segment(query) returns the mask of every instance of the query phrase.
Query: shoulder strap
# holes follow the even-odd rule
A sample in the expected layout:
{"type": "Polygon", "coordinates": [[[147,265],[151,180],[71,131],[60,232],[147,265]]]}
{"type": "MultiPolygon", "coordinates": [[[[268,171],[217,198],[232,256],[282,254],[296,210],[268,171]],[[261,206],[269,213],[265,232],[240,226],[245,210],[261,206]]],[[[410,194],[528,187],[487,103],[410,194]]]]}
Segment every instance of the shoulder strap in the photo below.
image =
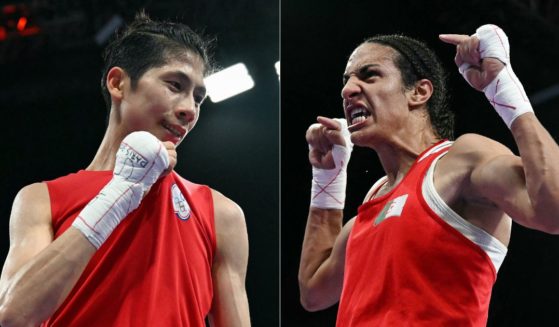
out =
{"type": "Polygon", "coordinates": [[[371,188],[368,194],[368,196],[365,202],[372,200],[378,192],[387,181],[388,180],[386,175],[376,181],[371,188]]]}
{"type": "Polygon", "coordinates": [[[418,160],[418,162],[420,162],[431,155],[439,152],[443,150],[445,150],[453,144],[453,142],[451,141],[445,140],[439,144],[434,146],[430,149],[425,152],[418,160]]]}

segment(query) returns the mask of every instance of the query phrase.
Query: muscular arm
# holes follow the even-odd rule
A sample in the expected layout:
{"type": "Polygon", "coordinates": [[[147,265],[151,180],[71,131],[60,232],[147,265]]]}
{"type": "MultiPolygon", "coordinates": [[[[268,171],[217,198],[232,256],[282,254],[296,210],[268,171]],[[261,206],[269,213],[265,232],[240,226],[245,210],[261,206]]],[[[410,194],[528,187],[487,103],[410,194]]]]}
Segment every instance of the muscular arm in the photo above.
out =
{"type": "Polygon", "coordinates": [[[532,113],[521,115],[511,126],[511,130],[517,144],[520,154],[520,158],[507,153],[494,154],[473,170],[472,177],[472,184],[478,191],[496,204],[518,223],[526,227],[554,234],[559,234],[559,219],[556,214],[559,209],[559,168],[557,164],[559,160],[559,148],[553,139],[532,113]]]}
{"type": "Polygon", "coordinates": [[[521,223],[528,224],[532,227],[550,233],[559,234],[559,219],[556,214],[559,210],[559,147],[548,132],[533,114],[525,114],[517,119],[513,124],[511,128],[514,137],[519,150],[522,161],[523,170],[526,180],[526,188],[532,207],[525,218],[526,222],[518,221],[521,223]]]}
{"type": "Polygon", "coordinates": [[[473,189],[490,200],[519,223],[527,227],[550,233],[559,234],[559,220],[556,216],[559,205],[559,147],[535,116],[521,84],[511,68],[508,39],[501,29],[493,25],[485,25],[477,29],[475,36],[457,35],[441,35],[441,40],[457,46],[456,63],[461,69],[465,78],[471,86],[478,90],[483,91],[497,112],[510,128],[520,153],[520,158],[514,156],[508,151],[496,151],[492,153],[483,153],[482,158],[472,171],[471,178],[473,189]]]}
{"type": "Polygon", "coordinates": [[[250,320],[249,309],[245,286],[245,282],[248,259],[248,239],[243,211],[234,203],[218,192],[212,191],[214,200],[216,239],[217,245],[212,271],[214,290],[214,298],[209,318],[211,326],[221,327],[225,326],[238,327],[250,326],[250,320]]]}
{"type": "Polygon", "coordinates": [[[96,250],[112,232],[116,225],[138,206],[145,194],[165,169],[174,167],[176,163],[176,154],[174,145],[169,142],[162,143],[152,135],[146,132],[136,132],[128,135],[123,141],[124,147],[116,154],[115,171],[113,178],[101,191],[80,213],[70,228],[54,241],[51,225],[51,215],[50,200],[47,187],[44,183],[33,184],[21,190],[14,202],[10,223],[10,250],[0,280],[0,323],[3,327],[10,326],[36,326],[52,315],[69,294],[96,250]],[[148,164],[143,166],[135,161],[129,160],[129,156],[136,153],[134,148],[141,148],[148,164]]]}
{"type": "Polygon", "coordinates": [[[346,243],[354,220],[350,220],[342,229],[346,182],[345,175],[345,170],[350,157],[352,146],[346,121],[341,119],[336,120],[324,117],[317,117],[318,123],[310,126],[306,134],[306,140],[310,147],[309,156],[309,161],[313,167],[312,198],[307,221],[298,274],[301,303],[306,310],[315,311],[327,308],[339,301],[343,284],[343,279],[346,243]]]}
{"type": "Polygon", "coordinates": [[[324,309],[338,302],[341,294],[344,270],[346,244],[354,219],[350,220],[342,229],[342,210],[332,209],[323,209],[310,207],[302,250],[298,276],[300,292],[300,299],[303,306],[306,310],[313,311],[324,309]]]}
{"type": "Polygon", "coordinates": [[[36,326],[51,315],[64,300],[77,281],[95,250],[94,246],[78,231],[72,227],[53,242],[49,196],[46,184],[38,183],[23,188],[16,197],[14,203],[10,220],[10,249],[0,279],[0,323],[3,327],[16,326],[36,326]]]}

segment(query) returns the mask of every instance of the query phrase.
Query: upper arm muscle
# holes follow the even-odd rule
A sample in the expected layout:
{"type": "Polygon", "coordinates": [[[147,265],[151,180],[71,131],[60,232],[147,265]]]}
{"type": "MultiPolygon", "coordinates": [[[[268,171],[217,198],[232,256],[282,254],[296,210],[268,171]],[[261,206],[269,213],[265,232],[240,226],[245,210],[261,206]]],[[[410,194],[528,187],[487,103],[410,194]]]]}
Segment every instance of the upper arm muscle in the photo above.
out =
{"type": "Polygon", "coordinates": [[[218,192],[213,191],[215,218],[216,240],[217,244],[215,259],[213,265],[214,300],[210,317],[211,325],[220,326],[250,326],[250,321],[245,286],[245,281],[248,259],[248,240],[244,215],[241,209],[233,202],[218,192]]]}
{"type": "Polygon", "coordinates": [[[520,158],[512,155],[500,155],[491,158],[478,166],[472,173],[471,181],[474,188],[491,201],[517,222],[525,226],[534,228],[531,223],[534,213],[526,187],[525,177],[522,163],[520,158]]]}
{"type": "Polygon", "coordinates": [[[8,279],[16,272],[27,262],[51,243],[53,238],[51,220],[50,201],[47,186],[43,183],[36,183],[25,187],[19,192],[14,201],[10,219],[10,248],[2,273],[1,280],[3,284],[8,279]]]}
{"type": "Polygon", "coordinates": [[[471,166],[464,198],[468,201],[474,201],[491,206],[497,207],[517,222],[528,227],[532,227],[532,221],[533,211],[527,191],[525,177],[521,158],[515,155],[503,145],[490,139],[477,135],[466,135],[459,138],[451,151],[457,151],[459,156],[463,152],[465,160],[471,166]]]}

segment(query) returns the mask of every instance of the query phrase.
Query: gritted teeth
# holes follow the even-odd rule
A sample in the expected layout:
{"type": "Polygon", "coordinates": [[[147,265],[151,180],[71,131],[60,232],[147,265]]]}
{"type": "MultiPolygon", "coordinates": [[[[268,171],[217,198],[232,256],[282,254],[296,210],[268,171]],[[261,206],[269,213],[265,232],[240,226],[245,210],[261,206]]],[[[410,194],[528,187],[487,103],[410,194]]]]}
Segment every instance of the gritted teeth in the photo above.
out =
{"type": "Polygon", "coordinates": [[[362,122],[366,120],[366,117],[364,116],[358,116],[360,117],[353,118],[351,122],[352,125],[362,122]]]}
{"type": "Polygon", "coordinates": [[[351,122],[352,125],[358,123],[362,122],[366,120],[366,118],[370,116],[370,114],[365,108],[361,107],[357,107],[357,108],[352,109],[349,111],[349,115],[351,122]]]}

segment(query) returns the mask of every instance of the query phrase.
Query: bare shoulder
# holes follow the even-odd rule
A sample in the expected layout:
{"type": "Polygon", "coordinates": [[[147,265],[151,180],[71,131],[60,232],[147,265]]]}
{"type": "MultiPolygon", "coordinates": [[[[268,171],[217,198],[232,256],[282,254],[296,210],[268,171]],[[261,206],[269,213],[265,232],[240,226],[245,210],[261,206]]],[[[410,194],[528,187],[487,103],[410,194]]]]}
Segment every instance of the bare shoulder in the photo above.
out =
{"type": "Polygon", "coordinates": [[[448,153],[451,157],[456,156],[473,160],[480,160],[500,155],[512,154],[511,150],[502,144],[490,138],[477,134],[469,133],[471,134],[465,134],[457,138],[448,153]]]}
{"type": "Polygon", "coordinates": [[[48,189],[46,183],[33,183],[22,188],[18,193],[14,201],[14,204],[23,204],[26,202],[31,202],[26,204],[34,203],[36,205],[48,205],[50,208],[50,199],[48,189]]]}
{"type": "Polygon", "coordinates": [[[484,180],[493,181],[495,178],[486,178],[498,174],[502,167],[520,164],[520,158],[514,155],[511,150],[499,142],[483,136],[475,134],[466,134],[461,136],[456,140],[446,156],[441,159],[439,164],[436,169],[435,176],[447,175],[451,176],[462,175],[468,183],[479,184],[475,181],[484,180]]]}
{"type": "Polygon", "coordinates": [[[475,182],[479,172],[484,172],[489,171],[485,168],[491,167],[496,160],[510,160],[514,157],[511,151],[504,145],[496,141],[481,135],[475,134],[465,134],[457,138],[447,154],[440,159],[435,168],[434,175],[434,183],[438,193],[442,195],[446,203],[452,206],[456,206],[464,201],[487,203],[475,182]]]}
{"type": "Polygon", "coordinates": [[[212,190],[212,195],[214,207],[214,212],[216,227],[231,228],[245,226],[245,217],[243,212],[241,208],[233,201],[225,196],[221,193],[213,189],[212,190]]]}
{"type": "Polygon", "coordinates": [[[246,271],[246,267],[248,259],[248,237],[244,213],[240,207],[234,202],[219,192],[212,189],[212,194],[214,206],[214,212],[216,239],[216,267],[222,266],[223,264],[235,267],[235,271],[246,271]]]}
{"type": "Polygon", "coordinates": [[[51,226],[51,212],[50,199],[48,189],[46,183],[36,183],[23,187],[18,193],[15,198],[12,208],[10,220],[10,232],[11,240],[16,241],[12,239],[16,235],[20,228],[25,228],[35,226],[51,226]]]}
{"type": "Polygon", "coordinates": [[[50,244],[53,239],[50,199],[48,189],[45,183],[36,183],[23,187],[16,196],[12,208],[9,227],[10,241],[10,248],[2,273],[2,281],[4,281],[14,274],[23,264],[50,244]]]}

